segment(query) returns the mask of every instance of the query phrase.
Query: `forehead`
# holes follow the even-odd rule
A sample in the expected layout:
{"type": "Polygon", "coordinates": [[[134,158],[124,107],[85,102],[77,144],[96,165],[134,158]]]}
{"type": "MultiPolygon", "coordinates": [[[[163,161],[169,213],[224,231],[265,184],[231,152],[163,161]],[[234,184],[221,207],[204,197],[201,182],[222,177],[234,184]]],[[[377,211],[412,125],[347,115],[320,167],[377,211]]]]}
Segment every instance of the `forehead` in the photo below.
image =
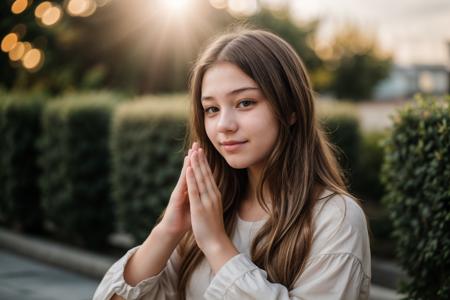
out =
{"type": "Polygon", "coordinates": [[[258,88],[257,83],[240,69],[240,68],[233,64],[226,62],[217,62],[210,67],[205,73],[203,77],[202,84],[202,97],[209,97],[224,96],[231,91],[244,87],[253,87],[258,88]]]}

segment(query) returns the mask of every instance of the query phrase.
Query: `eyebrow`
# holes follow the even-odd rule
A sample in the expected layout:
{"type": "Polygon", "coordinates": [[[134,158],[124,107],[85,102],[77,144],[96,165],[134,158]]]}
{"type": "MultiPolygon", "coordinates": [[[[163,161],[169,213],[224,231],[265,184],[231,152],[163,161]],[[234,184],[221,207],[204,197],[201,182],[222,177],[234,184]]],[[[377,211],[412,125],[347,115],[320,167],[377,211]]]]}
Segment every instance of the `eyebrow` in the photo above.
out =
{"type": "MultiPolygon", "coordinates": [[[[229,92],[225,95],[228,96],[235,95],[243,92],[249,90],[259,90],[259,88],[257,87],[242,87],[229,92]]],[[[201,101],[209,101],[214,99],[214,97],[210,96],[202,96],[201,101]]]]}

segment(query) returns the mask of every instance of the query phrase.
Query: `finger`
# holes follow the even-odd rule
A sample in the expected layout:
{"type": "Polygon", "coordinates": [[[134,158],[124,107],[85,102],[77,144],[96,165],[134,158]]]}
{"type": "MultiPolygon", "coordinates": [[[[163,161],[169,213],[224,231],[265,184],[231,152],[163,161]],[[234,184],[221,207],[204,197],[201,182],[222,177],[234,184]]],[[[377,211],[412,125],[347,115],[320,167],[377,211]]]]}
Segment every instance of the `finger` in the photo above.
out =
{"type": "Polygon", "coordinates": [[[193,152],[197,146],[197,142],[193,142],[192,147],[189,149],[188,154],[188,166],[191,166],[191,161],[190,163],[191,157],[193,152]]]}
{"type": "Polygon", "coordinates": [[[215,181],[212,171],[204,153],[203,149],[200,149],[200,160],[201,160],[205,170],[205,177],[208,178],[213,191],[217,194],[220,195],[220,192],[215,181]]]}
{"type": "Polygon", "coordinates": [[[188,159],[187,166],[190,166],[190,161],[192,153],[193,150],[191,149],[189,149],[188,154],[188,159]]]}
{"type": "Polygon", "coordinates": [[[187,170],[186,177],[188,189],[189,201],[192,208],[196,208],[200,207],[201,203],[197,186],[192,167],[188,167],[187,170]]]}
{"type": "Polygon", "coordinates": [[[176,185],[182,187],[184,183],[185,185],[186,183],[186,170],[189,165],[190,167],[190,157],[192,152],[191,148],[188,152],[188,155],[184,157],[184,160],[183,165],[179,179],[176,185]]]}
{"type": "Polygon", "coordinates": [[[190,157],[186,156],[185,155],[182,168],[178,182],[178,184],[180,184],[184,182],[185,180],[185,175],[187,167],[189,163],[189,158],[190,157]]]}
{"type": "Polygon", "coordinates": [[[201,200],[203,201],[207,200],[204,198],[208,196],[208,190],[206,184],[205,178],[200,167],[198,155],[198,151],[194,151],[193,155],[192,153],[191,163],[193,170],[199,193],[201,200]]]}
{"type": "Polygon", "coordinates": [[[212,195],[216,195],[216,189],[215,185],[216,185],[214,180],[210,173],[208,173],[208,170],[209,166],[206,160],[203,149],[201,147],[198,152],[198,160],[200,167],[205,183],[206,187],[208,191],[212,195]]]}

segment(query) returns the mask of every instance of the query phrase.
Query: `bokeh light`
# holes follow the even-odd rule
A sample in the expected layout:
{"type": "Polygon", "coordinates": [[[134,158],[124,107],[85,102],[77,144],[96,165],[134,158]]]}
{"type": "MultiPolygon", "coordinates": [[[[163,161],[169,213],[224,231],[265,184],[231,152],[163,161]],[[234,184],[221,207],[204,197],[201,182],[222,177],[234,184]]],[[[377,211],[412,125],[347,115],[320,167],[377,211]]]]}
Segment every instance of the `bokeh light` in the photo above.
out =
{"type": "Polygon", "coordinates": [[[35,10],[35,17],[39,19],[43,17],[44,13],[50,8],[52,7],[52,6],[51,2],[47,1],[44,1],[37,6],[35,10]]]}
{"type": "Polygon", "coordinates": [[[95,13],[95,12],[97,8],[97,3],[93,0],[88,0],[88,5],[86,10],[81,14],[79,15],[82,17],[86,17],[90,16],[95,13]]]}
{"type": "Polygon", "coordinates": [[[69,0],[66,7],[66,10],[69,15],[74,16],[87,17],[91,15],[96,11],[97,7],[97,2],[93,0],[69,0]]]}
{"type": "Polygon", "coordinates": [[[21,59],[25,53],[25,46],[23,42],[17,42],[14,47],[14,48],[9,51],[9,57],[11,61],[17,61],[21,59]]]}
{"type": "Polygon", "coordinates": [[[40,49],[34,48],[33,48],[26,52],[22,59],[23,66],[30,71],[36,71],[43,65],[44,57],[43,53],[40,49]]]}
{"type": "Polygon", "coordinates": [[[27,8],[29,4],[27,0],[17,0],[11,5],[11,9],[12,13],[17,14],[19,14],[23,12],[27,8]]]}
{"type": "Polygon", "coordinates": [[[15,46],[18,41],[18,37],[16,33],[9,33],[2,39],[1,46],[1,50],[4,52],[8,52],[12,50],[15,46]]]}
{"type": "Polygon", "coordinates": [[[62,14],[62,9],[57,5],[51,5],[53,6],[47,9],[46,9],[42,16],[41,20],[43,25],[47,26],[51,26],[56,24],[61,18],[63,13],[62,14]]]}
{"type": "Polygon", "coordinates": [[[31,43],[29,42],[23,42],[24,48],[24,53],[26,53],[33,48],[31,43]]]}

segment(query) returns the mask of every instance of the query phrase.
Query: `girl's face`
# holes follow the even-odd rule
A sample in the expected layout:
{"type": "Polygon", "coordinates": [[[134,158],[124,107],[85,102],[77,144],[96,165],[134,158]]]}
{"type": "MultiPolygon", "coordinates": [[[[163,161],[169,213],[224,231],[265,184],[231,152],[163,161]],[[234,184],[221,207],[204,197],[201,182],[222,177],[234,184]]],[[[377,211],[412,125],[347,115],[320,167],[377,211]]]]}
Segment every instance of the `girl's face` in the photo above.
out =
{"type": "Polygon", "coordinates": [[[221,154],[231,167],[238,169],[253,167],[261,167],[272,150],[278,134],[278,124],[270,105],[255,81],[249,77],[235,65],[227,62],[218,62],[208,69],[204,75],[202,83],[202,97],[201,101],[204,111],[205,129],[208,137],[217,150],[221,154]]]}

